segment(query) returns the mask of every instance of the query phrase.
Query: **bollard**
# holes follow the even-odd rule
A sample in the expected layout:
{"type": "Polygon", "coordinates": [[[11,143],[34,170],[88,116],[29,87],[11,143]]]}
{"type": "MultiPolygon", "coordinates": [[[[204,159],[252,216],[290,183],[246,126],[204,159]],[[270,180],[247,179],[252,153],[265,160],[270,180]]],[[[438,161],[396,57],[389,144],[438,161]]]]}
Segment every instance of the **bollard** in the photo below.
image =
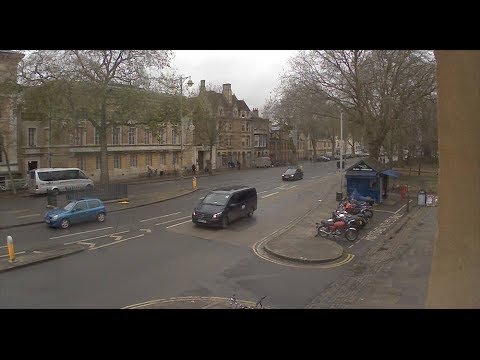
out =
{"type": "Polygon", "coordinates": [[[12,237],[11,236],[7,236],[7,243],[9,258],[9,262],[14,262],[16,261],[15,256],[13,241],[12,237]]]}
{"type": "Polygon", "coordinates": [[[197,185],[196,182],[196,177],[193,177],[192,180],[192,188],[195,189],[197,185]]]}

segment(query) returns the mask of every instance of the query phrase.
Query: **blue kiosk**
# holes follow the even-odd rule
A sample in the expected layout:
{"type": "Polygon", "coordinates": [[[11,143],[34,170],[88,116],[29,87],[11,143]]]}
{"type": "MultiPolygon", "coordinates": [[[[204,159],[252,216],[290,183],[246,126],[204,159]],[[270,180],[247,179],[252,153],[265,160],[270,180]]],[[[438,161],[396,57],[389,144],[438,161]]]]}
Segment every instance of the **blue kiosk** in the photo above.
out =
{"type": "Polygon", "coordinates": [[[386,165],[370,158],[363,159],[346,169],[347,196],[351,196],[355,190],[361,197],[369,197],[377,203],[381,203],[388,195],[388,180],[389,176],[398,177],[398,173],[396,171],[388,169],[386,165]]]}

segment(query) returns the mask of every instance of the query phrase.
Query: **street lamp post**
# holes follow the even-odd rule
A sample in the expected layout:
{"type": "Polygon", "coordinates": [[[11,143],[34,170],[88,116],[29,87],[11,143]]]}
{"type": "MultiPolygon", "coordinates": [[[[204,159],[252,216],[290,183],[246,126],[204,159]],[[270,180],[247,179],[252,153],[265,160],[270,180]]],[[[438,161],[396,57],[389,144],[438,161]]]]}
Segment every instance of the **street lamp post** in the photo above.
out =
{"type": "Polygon", "coordinates": [[[340,192],[342,192],[343,188],[343,113],[341,110],[340,115],[340,168],[340,192]]]}
{"type": "Polygon", "coordinates": [[[191,87],[193,85],[193,81],[192,81],[190,76],[181,76],[177,79],[180,81],[180,105],[179,109],[180,119],[181,130],[180,132],[181,142],[180,163],[180,171],[182,178],[183,176],[183,172],[184,168],[183,163],[183,152],[184,142],[183,138],[184,134],[183,127],[183,116],[182,112],[183,98],[183,84],[185,80],[189,79],[188,83],[187,81],[187,86],[191,87]]]}

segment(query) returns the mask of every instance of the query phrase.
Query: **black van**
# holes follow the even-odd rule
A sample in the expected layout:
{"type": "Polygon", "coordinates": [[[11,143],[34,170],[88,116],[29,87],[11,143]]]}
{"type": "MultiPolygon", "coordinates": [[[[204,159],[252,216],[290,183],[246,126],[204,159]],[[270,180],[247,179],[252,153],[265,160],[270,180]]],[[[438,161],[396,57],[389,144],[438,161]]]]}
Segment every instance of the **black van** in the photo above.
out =
{"type": "Polygon", "coordinates": [[[236,220],[245,216],[251,217],[257,208],[257,193],[256,188],[244,186],[232,186],[215,189],[209,192],[195,208],[192,214],[192,222],[195,224],[220,226],[226,228],[228,224],[236,220]]]}

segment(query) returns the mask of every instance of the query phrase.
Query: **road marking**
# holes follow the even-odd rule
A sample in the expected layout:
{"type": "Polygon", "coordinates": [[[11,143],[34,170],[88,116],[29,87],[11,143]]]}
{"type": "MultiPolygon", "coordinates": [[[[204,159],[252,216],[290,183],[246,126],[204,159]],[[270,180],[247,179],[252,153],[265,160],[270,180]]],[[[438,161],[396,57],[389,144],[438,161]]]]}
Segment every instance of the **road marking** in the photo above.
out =
{"type": "Polygon", "coordinates": [[[143,222],[152,220],[166,217],[182,213],[180,212],[177,212],[169,214],[156,217],[148,219],[140,220],[140,222],[143,222]]]}
{"type": "Polygon", "coordinates": [[[299,185],[294,185],[292,186],[285,189],[285,190],[289,190],[298,186],[299,185]]]}
{"type": "Polygon", "coordinates": [[[169,226],[166,227],[167,229],[173,227],[183,224],[190,222],[192,221],[190,220],[189,220],[176,224],[169,226]]]}
{"type": "Polygon", "coordinates": [[[16,217],[19,218],[17,219],[24,218],[38,216],[40,216],[40,214],[32,214],[30,215],[25,215],[16,217]]]}
{"type": "Polygon", "coordinates": [[[95,243],[91,243],[79,241],[77,244],[86,245],[90,246],[88,247],[91,248],[95,247],[95,243]]]}
{"type": "MultiPolygon", "coordinates": [[[[26,252],[27,251],[24,251],[20,252],[16,252],[15,255],[22,254],[26,252]]],[[[7,254],[5,255],[0,255],[0,257],[6,257],[10,255],[7,254]]]]}
{"type": "MultiPolygon", "coordinates": [[[[395,212],[395,215],[397,213],[407,205],[406,203],[405,205],[404,205],[395,212]]],[[[413,201],[411,200],[409,200],[409,203],[413,201]]]]}
{"type": "Polygon", "coordinates": [[[261,197],[263,199],[268,197],[279,193],[280,192],[275,192],[261,197]]]}
{"type": "Polygon", "coordinates": [[[174,219],[159,223],[155,224],[155,226],[162,225],[167,223],[176,221],[192,217],[190,216],[185,216],[185,217],[174,219]]]}
{"type": "Polygon", "coordinates": [[[66,237],[73,236],[86,233],[98,231],[114,228],[111,226],[109,227],[108,227],[97,229],[81,232],[69,234],[54,237],[48,238],[51,239],[56,239],[66,237]]]}
{"type": "Polygon", "coordinates": [[[113,238],[114,238],[115,241],[117,241],[121,240],[123,236],[121,235],[111,235],[108,237],[113,238]]]}
{"type": "Polygon", "coordinates": [[[144,231],[148,233],[151,233],[151,229],[139,229],[140,231],[144,231]]]}
{"type": "Polygon", "coordinates": [[[276,189],[283,189],[287,186],[285,183],[284,185],[277,187],[274,188],[276,189]]]}
{"type": "Polygon", "coordinates": [[[6,248],[8,246],[0,246],[0,248],[6,248]]]}
{"type": "Polygon", "coordinates": [[[383,212],[388,213],[395,214],[397,213],[392,211],[382,210],[374,209],[374,212],[383,212]]]}
{"type": "Polygon", "coordinates": [[[263,191],[257,193],[259,194],[264,193],[269,191],[271,190],[267,190],[263,191]]]}
{"type": "Polygon", "coordinates": [[[108,234],[91,238],[90,238],[79,240],[74,241],[70,242],[64,243],[64,245],[67,245],[79,242],[80,241],[88,241],[105,237],[108,237],[113,235],[125,233],[130,231],[128,230],[120,232],[117,233],[109,234],[108,234]]]}
{"type": "Polygon", "coordinates": [[[318,178],[324,176],[322,175],[318,175],[320,176],[315,176],[309,178],[312,179],[318,178]]]}
{"type": "Polygon", "coordinates": [[[322,202],[322,199],[319,199],[318,202],[322,202]]]}
{"type": "Polygon", "coordinates": [[[100,248],[112,245],[119,243],[136,238],[141,237],[142,237],[146,234],[142,234],[135,236],[121,240],[106,244],[96,247],[94,247],[87,250],[93,250],[100,249],[100,248]]]}

